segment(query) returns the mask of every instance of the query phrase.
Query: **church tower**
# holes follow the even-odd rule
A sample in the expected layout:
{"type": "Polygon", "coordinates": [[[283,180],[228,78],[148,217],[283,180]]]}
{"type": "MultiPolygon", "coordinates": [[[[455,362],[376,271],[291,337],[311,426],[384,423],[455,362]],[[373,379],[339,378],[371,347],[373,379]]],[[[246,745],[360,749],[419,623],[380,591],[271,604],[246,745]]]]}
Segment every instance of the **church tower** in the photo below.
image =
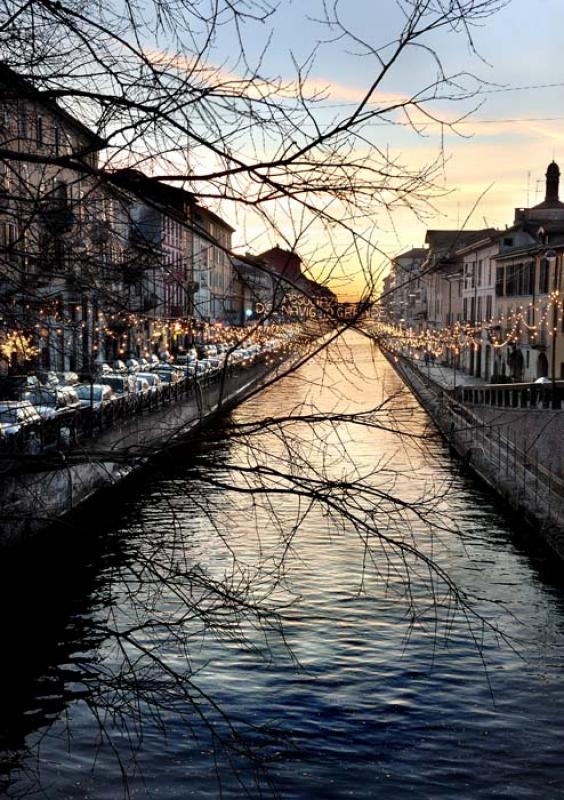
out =
{"type": "Polygon", "coordinates": [[[559,204],[559,185],[560,171],[558,166],[555,161],[552,161],[547,168],[546,177],[546,189],[545,204],[559,204]]]}

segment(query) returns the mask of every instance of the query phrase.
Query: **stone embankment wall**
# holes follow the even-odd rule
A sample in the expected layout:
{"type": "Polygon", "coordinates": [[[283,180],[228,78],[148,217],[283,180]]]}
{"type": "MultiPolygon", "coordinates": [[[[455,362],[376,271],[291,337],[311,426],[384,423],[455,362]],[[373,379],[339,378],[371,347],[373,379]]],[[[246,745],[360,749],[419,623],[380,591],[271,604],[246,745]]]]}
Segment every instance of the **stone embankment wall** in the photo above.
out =
{"type": "Polygon", "coordinates": [[[564,412],[550,409],[528,410],[491,408],[475,405],[468,405],[469,410],[482,420],[484,424],[500,431],[502,435],[514,442],[518,448],[527,453],[529,460],[536,463],[553,473],[555,478],[564,481],[564,412]]]}
{"type": "MultiPolygon", "coordinates": [[[[244,372],[227,376],[224,380],[205,386],[196,385],[189,396],[163,407],[148,410],[118,422],[108,429],[65,452],[39,456],[23,456],[10,466],[4,461],[4,471],[0,483],[0,547],[17,543],[23,538],[49,526],[102,489],[115,485],[144,465],[150,457],[173,445],[210,421],[215,414],[225,411],[241,402],[267,379],[276,376],[276,369],[266,364],[260,363],[244,372]]],[[[291,358],[281,364],[280,369],[287,369],[291,358]]]]}
{"type": "Polygon", "coordinates": [[[390,362],[413,390],[424,407],[432,417],[447,441],[471,471],[484,481],[535,530],[539,533],[560,557],[564,559],[564,459],[561,446],[561,437],[564,432],[564,412],[547,409],[532,410],[491,408],[461,403],[439,385],[429,379],[405,357],[388,355],[390,362]]]}

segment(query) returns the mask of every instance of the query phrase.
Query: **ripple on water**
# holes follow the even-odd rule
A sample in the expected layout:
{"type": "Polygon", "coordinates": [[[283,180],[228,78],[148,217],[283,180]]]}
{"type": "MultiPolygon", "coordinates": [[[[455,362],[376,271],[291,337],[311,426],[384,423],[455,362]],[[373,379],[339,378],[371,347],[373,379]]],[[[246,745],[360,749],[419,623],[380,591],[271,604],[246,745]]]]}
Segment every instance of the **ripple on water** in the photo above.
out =
{"type": "MultiPolygon", "coordinates": [[[[381,510],[382,532],[435,558],[463,590],[480,598],[474,608],[485,620],[469,615],[413,560],[408,584],[401,552],[389,545],[376,545],[373,560],[367,559],[363,541],[346,525],[336,528],[318,508],[309,512],[291,543],[285,540],[303,509],[294,497],[277,497],[274,517],[267,505],[212,486],[195,473],[190,452],[146,481],[145,490],[127,497],[127,510],[101,537],[115,549],[92,554],[72,603],[54,589],[42,593],[47,628],[43,639],[59,643],[37,668],[39,676],[55,674],[65,711],[37,728],[22,726],[18,769],[7,749],[1,764],[13,776],[12,795],[42,785],[48,798],[112,800],[122,795],[124,767],[132,797],[217,798],[219,777],[226,798],[270,796],[268,780],[273,779],[283,800],[402,798],[478,800],[494,798],[564,798],[564,696],[561,679],[564,656],[564,594],[561,581],[549,576],[542,555],[523,548],[489,496],[457,470],[439,441],[413,442],[390,431],[347,425],[338,430],[351,458],[336,457],[337,435],[332,427],[319,428],[316,438],[305,428],[294,431],[303,457],[341,477],[358,469],[370,483],[404,499],[436,493],[431,520],[448,528],[434,532],[408,512],[381,510]],[[279,601],[285,639],[275,625],[267,636],[248,619],[234,620],[231,609],[218,605],[212,626],[209,615],[195,613],[182,622],[189,639],[190,666],[182,699],[167,679],[166,669],[186,665],[184,648],[158,624],[140,634],[140,643],[163,659],[163,667],[138,687],[126,683],[119,647],[107,637],[108,625],[171,618],[183,609],[174,588],[159,580],[147,585],[146,578],[172,559],[185,573],[196,566],[215,580],[250,581],[255,597],[279,601]],[[89,702],[64,695],[65,683],[90,688],[89,702]],[[157,716],[146,713],[152,691],[158,691],[161,707],[157,716]],[[249,754],[262,756],[269,769],[263,772],[249,754]],[[492,633],[486,623],[499,626],[509,643],[492,633]],[[285,552],[283,575],[274,567],[285,552]],[[143,688],[142,705],[137,707],[136,688],[143,688]],[[234,553],[242,570],[233,573],[234,553]],[[69,663],[82,674],[67,674],[69,663]]],[[[366,409],[401,385],[385,361],[352,333],[349,337],[365,376],[349,381],[332,365],[320,389],[321,368],[315,364],[235,411],[238,420],[283,413],[302,404],[335,405],[337,383],[349,408],[366,409]]],[[[24,674],[4,689],[12,698],[11,725],[20,725],[27,707],[53,713],[53,696],[42,705],[37,683],[24,674]]],[[[223,461],[221,477],[238,483],[237,464],[248,464],[249,454],[242,441],[225,438],[197,456],[223,461]]],[[[422,410],[405,394],[395,404],[402,423],[421,434],[427,422],[422,410]]],[[[265,464],[279,463],[281,443],[277,437],[265,435],[253,456],[265,464]]],[[[57,542],[46,556],[46,569],[55,571],[57,542]]],[[[194,585],[193,592],[199,603],[214,603],[194,585]]]]}

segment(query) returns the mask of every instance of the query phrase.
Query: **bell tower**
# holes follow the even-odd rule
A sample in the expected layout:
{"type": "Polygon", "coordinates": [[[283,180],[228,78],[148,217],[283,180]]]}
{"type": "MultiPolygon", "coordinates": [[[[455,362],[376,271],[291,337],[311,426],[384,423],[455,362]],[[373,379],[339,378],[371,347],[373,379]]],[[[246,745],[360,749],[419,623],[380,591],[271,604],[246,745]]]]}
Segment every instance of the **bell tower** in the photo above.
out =
{"type": "Polygon", "coordinates": [[[557,204],[559,201],[559,185],[560,171],[556,162],[552,161],[547,168],[546,177],[546,192],[545,203],[553,203],[557,204]]]}

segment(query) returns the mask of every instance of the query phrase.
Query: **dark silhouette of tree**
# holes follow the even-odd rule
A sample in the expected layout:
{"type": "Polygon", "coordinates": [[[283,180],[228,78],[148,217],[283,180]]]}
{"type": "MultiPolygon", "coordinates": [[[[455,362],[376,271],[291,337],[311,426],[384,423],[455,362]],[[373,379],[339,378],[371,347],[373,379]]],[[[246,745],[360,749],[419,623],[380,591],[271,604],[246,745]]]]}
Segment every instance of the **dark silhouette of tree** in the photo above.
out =
{"type": "MultiPolygon", "coordinates": [[[[381,123],[418,130],[426,120],[456,130],[456,120],[440,117],[436,102],[459,101],[467,115],[480,86],[473,74],[449,74],[434,43],[440,33],[459,36],[473,49],[472,29],[504,6],[502,0],[401,0],[395,5],[398,29],[361,36],[347,20],[342,3],[322,4],[318,40],[290,82],[266,74],[268,47],[280,46],[275,37],[276,6],[257,0],[131,3],[6,0],[0,16],[2,212],[1,312],[7,336],[16,331],[14,362],[34,362],[24,354],[42,328],[50,328],[50,348],[64,355],[68,330],[81,330],[82,353],[72,355],[83,372],[93,373],[101,330],[116,342],[116,357],[137,337],[151,340],[155,327],[189,318],[193,337],[199,321],[194,277],[196,250],[213,249],[219,264],[235,255],[226,232],[206,205],[257,224],[291,251],[304,250],[321,283],[336,285],[353,258],[361,303],[349,319],[334,316],[314,297],[315,320],[294,320],[292,350],[250,396],[315,365],[320,386],[344,373],[348,382],[363,381],[363,368],[354,362],[362,316],[379,295],[374,261],[381,255],[374,227],[399,207],[426,214],[441,191],[437,183],[444,154],[412,170],[380,141],[381,123]],[[354,105],[328,110],[330,91],[313,80],[316,51],[328,48],[353,49],[365,63],[366,85],[354,105]],[[419,55],[433,74],[427,84],[390,97],[384,92],[387,80],[404,56],[419,55]],[[177,264],[163,246],[160,217],[174,221],[190,255],[177,264]],[[178,286],[184,307],[176,315],[163,306],[164,287],[178,286]],[[224,57],[220,48],[226,28],[240,45],[235,58],[224,57]],[[250,45],[260,28],[266,31],[264,50],[250,45]],[[312,239],[324,238],[319,271],[312,239]]],[[[413,532],[414,521],[432,536],[451,531],[440,509],[447,485],[430,482],[420,496],[401,497],[395,489],[395,464],[377,458],[369,474],[359,473],[347,451],[343,430],[381,429],[425,446],[436,433],[412,428],[413,406],[395,395],[377,400],[369,410],[349,411],[339,395],[331,408],[289,403],[286,413],[225,424],[220,441],[236,441],[245,458],[231,464],[213,446],[193,464],[195,496],[233,562],[219,579],[197,561],[189,562],[172,497],[151,501],[159,513],[140,521],[134,559],[117,560],[113,579],[120,588],[119,607],[94,615],[85,639],[100,644],[100,660],[78,659],[79,683],[104,740],[121,756],[118,730],[135,751],[146,718],[166,728],[168,715],[179,708],[187,727],[193,718],[206,728],[218,758],[249,760],[263,779],[277,731],[243,731],[197,682],[191,666],[191,638],[204,628],[219,639],[236,641],[264,656],[274,640],[282,640],[284,562],[312,509],[326,517],[333,529],[362,542],[363,570],[388,583],[406,605],[410,624],[445,632],[455,615],[463,616],[479,647],[484,632],[497,632],[413,532]],[[251,566],[242,560],[218,521],[208,487],[251,502],[257,523],[278,534],[279,544],[269,561],[251,566]],[[280,503],[288,497],[298,507],[291,526],[280,512],[280,503]],[[413,591],[415,576],[425,581],[426,597],[413,591]],[[328,451],[323,442],[326,435],[337,438],[328,451]]],[[[52,472],[82,464],[128,463],[155,456],[156,443],[148,436],[131,447],[109,447],[104,438],[62,452],[9,454],[9,469],[52,472]]],[[[245,262],[274,281],[269,311],[253,325],[233,333],[223,375],[214,388],[220,401],[226,397],[236,345],[286,330],[283,302],[289,292],[306,293],[298,278],[278,275],[249,257],[245,262]]],[[[158,443],[165,460],[177,453],[178,427],[171,427],[169,449],[158,443]]]]}

